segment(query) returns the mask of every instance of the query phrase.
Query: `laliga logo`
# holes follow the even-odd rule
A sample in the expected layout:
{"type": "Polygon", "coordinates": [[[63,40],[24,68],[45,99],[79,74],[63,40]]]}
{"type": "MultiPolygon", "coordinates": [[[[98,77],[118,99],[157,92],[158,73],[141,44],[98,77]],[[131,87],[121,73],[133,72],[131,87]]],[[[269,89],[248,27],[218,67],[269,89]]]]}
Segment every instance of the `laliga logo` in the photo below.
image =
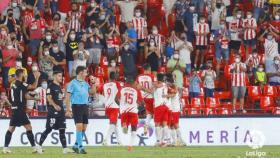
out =
{"type": "MultiPolygon", "coordinates": [[[[152,136],[154,132],[152,127],[148,127],[147,129],[147,133],[148,137],[151,137],[152,136]]],[[[138,124],[138,127],[136,128],[144,128],[145,124],[145,120],[141,120],[138,124]]]]}
{"type": "Polygon", "coordinates": [[[247,144],[251,149],[256,150],[262,148],[265,142],[265,138],[264,134],[260,131],[254,130],[255,131],[251,131],[250,134],[250,139],[251,140],[247,141],[247,144]]]}

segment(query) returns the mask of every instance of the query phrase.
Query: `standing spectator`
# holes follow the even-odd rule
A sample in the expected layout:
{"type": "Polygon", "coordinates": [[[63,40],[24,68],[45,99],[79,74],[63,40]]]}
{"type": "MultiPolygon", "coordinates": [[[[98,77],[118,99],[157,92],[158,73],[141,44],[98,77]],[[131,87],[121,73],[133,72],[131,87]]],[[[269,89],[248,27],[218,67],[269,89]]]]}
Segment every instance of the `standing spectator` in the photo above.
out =
{"type": "Polygon", "coordinates": [[[253,15],[256,20],[257,21],[258,21],[260,16],[263,14],[265,6],[265,2],[266,4],[267,0],[254,0],[254,15],[253,15]]]}
{"type": "Polygon", "coordinates": [[[23,68],[22,62],[22,59],[21,58],[17,58],[16,61],[16,65],[15,67],[11,67],[8,72],[8,79],[10,86],[16,79],[16,71],[20,69],[22,69],[24,73],[25,79],[27,76],[27,70],[24,66],[23,68]]]}
{"type": "Polygon", "coordinates": [[[269,79],[269,85],[274,86],[279,86],[280,84],[280,60],[279,56],[275,56],[274,59],[274,63],[272,63],[266,67],[266,71],[268,79],[269,79]]]}
{"type": "Polygon", "coordinates": [[[59,49],[59,45],[57,41],[54,41],[52,44],[52,48],[50,50],[50,56],[54,58],[55,60],[54,65],[57,65],[61,67],[62,69],[66,64],[66,60],[64,52],[63,52],[59,49]]]}
{"type": "Polygon", "coordinates": [[[73,65],[74,61],[73,52],[78,49],[78,43],[79,41],[77,37],[76,38],[76,34],[75,30],[68,30],[64,37],[64,41],[66,48],[66,59],[68,67],[68,74],[71,75],[72,73],[73,65]]]}
{"type": "Polygon", "coordinates": [[[160,52],[160,54],[163,54],[163,50],[164,42],[165,42],[164,40],[164,36],[160,34],[159,35],[158,28],[156,26],[152,26],[151,32],[152,33],[148,35],[146,39],[148,42],[150,39],[154,39],[157,47],[158,47],[158,48],[160,52]]]}
{"type": "Polygon", "coordinates": [[[95,0],[91,0],[90,6],[87,8],[86,13],[87,13],[86,18],[86,27],[90,27],[91,23],[90,22],[92,21],[96,21],[98,19],[100,11],[101,11],[100,5],[95,2],[95,0]]]}
{"type": "Polygon", "coordinates": [[[81,30],[82,15],[81,11],[80,11],[77,3],[75,2],[74,1],[71,5],[72,10],[67,14],[67,19],[66,19],[68,23],[69,24],[68,29],[73,29],[74,31],[79,33],[81,30]]]}
{"type": "Polygon", "coordinates": [[[231,82],[232,86],[232,92],[233,98],[232,102],[233,106],[233,113],[236,113],[236,104],[238,97],[240,100],[240,111],[241,109],[243,113],[246,113],[246,111],[244,108],[244,99],[246,91],[246,64],[241,62],[241,57],[240,55],[236,55],[235,58],[235,62],[229,66],[232,74],[232,78],[231,82]]]}
{"type": "Polygon", "coordinates": [[[119,77],[119,65],[118,67],[115,60],[111,60],[110,64],[108,68],[108,74],[107,74],[109,77],[112,72],[115,74],[115,78],[118,79],[119,77]]]}
{"type": "Polygon", "coordinates": [[[206,22],[206,20],[204,16],[201,16],[199,22],[195,27],[194,29],[196,37],[196,54],[195,58],[194,67],[197,68],[198,60],[200,55],[200,68],[202,68],[204,60],[204,54],[207,48],[207,46],[208,42],[207,37],[210,31],[209,29],[209,25],[206,22]]]}
{"type": "Polygon", "coordinates": [[[65,51],[65,45],[63,41],[66,31],[65,25],[64,24],[61,20],[61,15],[57,13],[56,12],[53,16],[52,23],[50,27],[50,28],[53,32],[54,33],[54,37],[57,41],[58,42],[58,46],[59,50],[65,53],[66,49],[65,51]]]}
{"type": "Polygon", "coordinates": [[[188,75],[191,73],[191,52],[193,51],[193,47],[191,42],[187,41],[187,38],[185,33],[182,33],[180,37],[181,38],[177,40],[175,44],[175,50],[178,50],[179,52],[179,58],[183,61],[186,66],[186,68],[184,72],[188,75]]]}
{"type": "Polygon", "coordinates": [[[230,21],[229,22],[230,40],[229,46],[232,53],[232,51],[236,54],[237,54],[240,48],[242,37],[241,39],[242,35],[243,26],[242,24],[243,20],[242,19],[242,12],[241,10],[237,10],[234,14],[233,19],[230,21]]]}
{"type": "Polygon", "coordinates": [[[175,28],[175,32],[184,32],[182,31],[186,32],[188,28],[185,26],[184,21],[184,15],[185,13],[189,8],[190,1],[182,0],[177,0],[177,1],[174,6],[174,7],[176,11],[176,15],[175,28]]]}
{"type": "Polygon", "coordinates": [[[14,12],[13,14],[13,9],[8,9],[7,12],[7,16],[3,16],[3,19],[0,20],[0,24],[3,24],[7,26],[10,33],[11,32],[15,32],[19,31],[20,28],[19,23],[20,25],[19,20],[15,19],[13,16],[14,12]]]}
{"type": "Polygon", "coordinates": [[[39,65],[35,62],[33,63],[32,64],[32,68],[30,72],[28,74],[27,78],[28,90],[34,90],[41,84],[43,80],[48,80],[48,75],[45,73],[41,71],[40,72],[39,65]]]}
{"type": "Polygon", "coordinates": [[[220,74],[220,65],[222,60],[224,60],[224,62],[227,66],[229,58],[229,50],[230,34],[227,28],[226,23],[224,20],[221,20],[219,29],[217,29],[214,33],[215,52],[215,56],[217,61],[216,70],[217,76],[221,75],[220,74]]]}
{"type": "Polygon", "coordinates": [[[265,60],[265,66],[266,68],[273,63],[273,61],[276,55],[277,57],[279,53],[279,51],[278,44],[275,39],[272,33],[270,32],[268,32],[266,31],[261,37],[261,41],[264,42],[264,46],[265,60]],[[266,34],[266,38],[262,38],[263,36],[266,32],[268,33],[266,34]]]}
{"type": "Polygon", "coordinates": [[[6,48],[5,46],[2,50],[2,67],[3,83],[5,88],[7,88],[9,87],[8,76],[9,69],[16,66],[16,60],[19,54],[19,52],[14,48],[13,47],[12,43],[13,42],[10,41],[6,42],[6,48]]]}
{"type": "Polygon", "coordinates": [[[124,43],[122,47],[123,47],[123,49],[121,53],[121,59],[124,70],[124,76],[125,78],[130,77],[131,77],[135,78],[137,74],[137,71],[135,62],[134,57],[131,50],[129,48],[129,43],[124,43]]]}
{"type": "Polygon", "coordinates": [[[189,89],[189,96],[190,102],[192,98],[197,98],[199,95],[201,90],[200,89],[200,84],[202,81],[200,77],[198,76],[197,71],[198,70],[193,69],[192,72],[192,74],[189,80],[190,80],[189,89]]]}
{"type": "Polygon", "coordinates": [[[78,48],[78,49],[73,52],[74,59],[74,63],[73,66],[72,75],[70,76],[76,76],[75,72],[77,67],[81,66],[86,67],[87,61],[89,58],[89,53],[88,51],[84,49],[84,43],[82,42],[80,42],[78,48]]]}
{"type": "Polygon", "coordinates": [[[202,15],[206,6],[205,1],[206,0],[191,0],[191,3],[194,4],[195,8],[197,8],[199,16],[200,15],[202,15]]]}
{"type": "Polygon", "coordinates": [[[175,51],[171,59],[168,60],[167,65],[168,72],[172,73],[174,77],[175,83],[176,86],[181,89],[183,88],[183,77],[186,67],[186,66],[185,62],[181,59],[180,58],[179,52],[177,51],[175,51]]]}
{"type": "Polygon", "coordinates": [[[221,23],[220,21],[225,19],[226,15],[226,8],[222,2],[222,0],[216,0],[216,4],[215,1],[212,1],[211,12],[211,29],[214,33],[214,31],[219,29],[220,27],[220,23],[221,23]]]}
{"type": "Polygon", "coordinates": [[[247,18],[243,20],[244,34],[244,43],[246,47],[245,46],[246,50],[246,57],[247,59],[249,54],[248,50],[249,52],[249,47],[252,47],[250,48],[255,49],[256,47],[256,35],[257,23],[255,18],[253,17],[252,16],[252,12],[248,11],[246,17],[247,18]]]}
{"type": "Polygon", "coordinates": [[[258,55],[257,50],[253,50],[252,54],[250,54],[248,59],[246,60],[246,64],[248,69],[249,75],[253,75],[255,74],[258,67],[260,63],[261,59],[258,55]]]}
{"type": "Polygon", "coordinates": [[[36,95],[39,99],[36,104],[38,112],[46,112],[47,110],[47,92],[48,84],[47,80],[42,80],[42,82],[38,85],[41,85],[37,87],[34,91],[36,95]]]}
{"type": "Polygon", "coordinates": [[[133,26],[136,31],[137,35],[137,42],[138,56],[138,61],[140,60],[139,64],[143,62],[144,55],[144,51],[145,47],[144,48],[145,42],[145,38],[146,38],[148,34],[147,27],[147,22],[145,18],[143,18],[142,14],[140,9],[136,9],[135,11],[135,15],[132,21],[133,26]]]}
{"type": "Polygon", "coordinates": [[[147,64],[148,62],[151,67],[151,70],[154,74],[155,76],[158,70],[159,64],[160,53],[158,48],[154,39],[150,39],[148,42],[148,45],[146,46],[145,53],[145,57],[147,64]]]}
{"type": "Polygon", "coordinates": [[[210,97],[214,97],[214,94],[215,86],[214,82],[216,78],[216,74],[212,67],[212,63],[208,61],[206,65],[206,69],[204,71],[203,69],[202,75],[202,79],[204,82],[204,88],[205,94],[205,98],[210,97]]]}
{"type": "Polygon", "coordinates": [[[2,11],[5,13],[2,15],[8,15],[6,14],[8,9],[12,9],[13,13],[13,18],[17,19],[15,20],[20,20],[20,15],[21,17],[20,12],[20,6],[19,8],[17,0],[11,0],[10,7],[7,7],[6,10],[2,11]]]}
{"type": "Polygon", "coordinates": [[[125,42],[129,43],[130,44],[130,48],[133,52],[134,58],[136,61],[137,53],[137,33],[133,26],[133,23],[131,22],[127,22],[127,27],[124,37],[125,42]]]}
{"type": "Polygon", "coordinates": [[[48,75],[48,79],[50,80],[54,79],[52,78],[53,74],[53,68],[55,60],[51,55],[50,57],[49,47],[44,45],[42,54],[43,55],[39,56],[39,67],[42,72],[48,75]]]}
{"type": "Polygon", "coordinates": [[[187,36],[187,40],[191,42],[191,44],[194,40],[195,39],[194,28],[198,22],[198,13],[197,13],[194,5],[192,4],[190,4],[189,10],[186,11],[184,15],[184,21],[185,25],[187,28],[187,33],[186,31],[187,36]]]}
{"type": "Polygon", "coordinates": [[[118,26],[117,28],[114,24],[114,26],[110,27],[109,33],[107,34],[106,35],[107,53],[107,57],[109,60],[112,59],[116,59],[117,56],[119,52],[119,46],[121,43],[120,34],[118,30],[118,26]]]}

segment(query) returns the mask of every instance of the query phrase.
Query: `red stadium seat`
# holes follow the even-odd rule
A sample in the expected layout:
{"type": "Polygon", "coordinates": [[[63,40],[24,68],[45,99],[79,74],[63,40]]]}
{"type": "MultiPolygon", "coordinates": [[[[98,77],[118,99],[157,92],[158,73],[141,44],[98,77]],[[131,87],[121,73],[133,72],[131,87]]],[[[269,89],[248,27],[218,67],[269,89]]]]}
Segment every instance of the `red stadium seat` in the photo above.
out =
{"type": "Polygon", "coordinates": [[[273,111],[275,108],[274,99],[272,97],[268,96],[262,96],[261,98],[260,105],[261,109],[265,111],[273,111]]]}
{"type": "Polygon", "coordinates": [[[191,101],[189,113],[191,115],[200,115],[202,111],[205,107],[204,98],[192,98],[191,101]]]}
{"type": "Polygon", "coordinates": [[[229,80],[231,77],[230,66],[229,65],[225,65],[224,68],[224,74],[225,78],[229,80]]]}
{"type": "Polygon", "coordinates": [[[217,111],[220,106],[220,102],[218,98],[207,97],[206,100],[206,105],[205,103],[206,107],[205,114],[208,115],[217,114],[217,111]]]}
{"type": "Polygon", "coordinates": [[[263,95],[265,96],[276,97],[277,95],[277,88],[275,86],[271,86],[268,85],[264,86],[264,90],[263,95]]]}
{"type": "Polygon", "coordinates": [[[158,68],[158,73],[166,73],[167,72],[167,68],[164,66],[162,66],[158,68]]]}
{"type": "Polygon", "coordinates": [[[189,77],[188,76],[184,76],[184,82],[183,80],[184,87],[189,87],[190,81],[189,82],[189,77]]]}
{"type": "Polygon", "coordinates": [[[231,92],[229,91],[223,91],[219,92],[214,92],[214,96],[215,98],[224,99],[231,99],[231,92]]]}
{"type": "Polygon", "coordinates": [[[188,97],[189,95],[189,88],[187,87],[183,87],[182,94],[183,97],[188,97]]]}
{"type": "Polygon", "coordinates": [[[248,86],[248,95],[250,100],[254,101],[255,100],[259,100],[261,95],[262,95],[261,88],[258,86],[248,86]]]}

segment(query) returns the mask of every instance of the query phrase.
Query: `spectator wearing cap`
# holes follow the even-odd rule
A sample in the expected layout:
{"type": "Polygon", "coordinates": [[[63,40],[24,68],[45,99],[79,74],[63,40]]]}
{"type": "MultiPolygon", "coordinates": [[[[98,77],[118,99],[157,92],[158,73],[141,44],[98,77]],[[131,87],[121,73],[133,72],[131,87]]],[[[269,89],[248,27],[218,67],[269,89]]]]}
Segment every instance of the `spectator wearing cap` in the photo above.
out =
{"type": "Polygon", "coordinates": [[[9,87],[8,76],[9,69],[13,67],[16,67],[16,60],[19,55],[19,53],[13,46],[11,41],[8,41],[7,40],[6,45],[2,50],[2,67],[3,83],[5,88],[7,88],[9,87]]]}
{"type": "Polygon", "coordinates": [[[273,86],[279,86],[280,84],[280,60],[279,56],[275,56],[274,59],[274,63],[272,63],[266,67],[266,71],[269,82],[270,85],[273,86]]]}

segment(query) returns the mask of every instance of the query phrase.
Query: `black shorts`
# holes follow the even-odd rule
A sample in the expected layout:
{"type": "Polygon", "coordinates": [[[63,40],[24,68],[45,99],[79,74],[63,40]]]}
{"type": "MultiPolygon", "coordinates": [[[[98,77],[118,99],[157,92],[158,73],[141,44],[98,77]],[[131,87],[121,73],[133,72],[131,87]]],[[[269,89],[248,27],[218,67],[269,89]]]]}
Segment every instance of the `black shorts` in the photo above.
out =
{"type": "Polygon", "coordinates": [[[65,116],[63,111],[63,114],[58,114],[52,113],[54,114],[48,114],[47,118],[46,127],[47,128],[58,130],[59,129],[65,129],[66,127],[66,121],[65,116]]]}
{"type": "Polygon", "coordinates": [[[79,123],[88,124],[88,106],[86,105],[73,105],[72,107],[74,122],[75,120],[75,124],[79,123]]]}
{"type": "Polygon", "coordinates": [[[12,111],[12,115],[10,121],[10,126],[20,127],[21,126],[30,124],[29,118],[25,111],[23,109],[21,110],[14,110],[12,111]]]}
{"type": "Polygon", "coordinates": [[[205,45],[196,45],[196,49],[201,50],[206,50],[207,48],[207,46],[205,45]]]}
{"type": "Polygon", "coordinates": [[[239,50],[240,49],[241,41],[230,41],[229,43],[229,47],[230,49],[239,50]]]}

